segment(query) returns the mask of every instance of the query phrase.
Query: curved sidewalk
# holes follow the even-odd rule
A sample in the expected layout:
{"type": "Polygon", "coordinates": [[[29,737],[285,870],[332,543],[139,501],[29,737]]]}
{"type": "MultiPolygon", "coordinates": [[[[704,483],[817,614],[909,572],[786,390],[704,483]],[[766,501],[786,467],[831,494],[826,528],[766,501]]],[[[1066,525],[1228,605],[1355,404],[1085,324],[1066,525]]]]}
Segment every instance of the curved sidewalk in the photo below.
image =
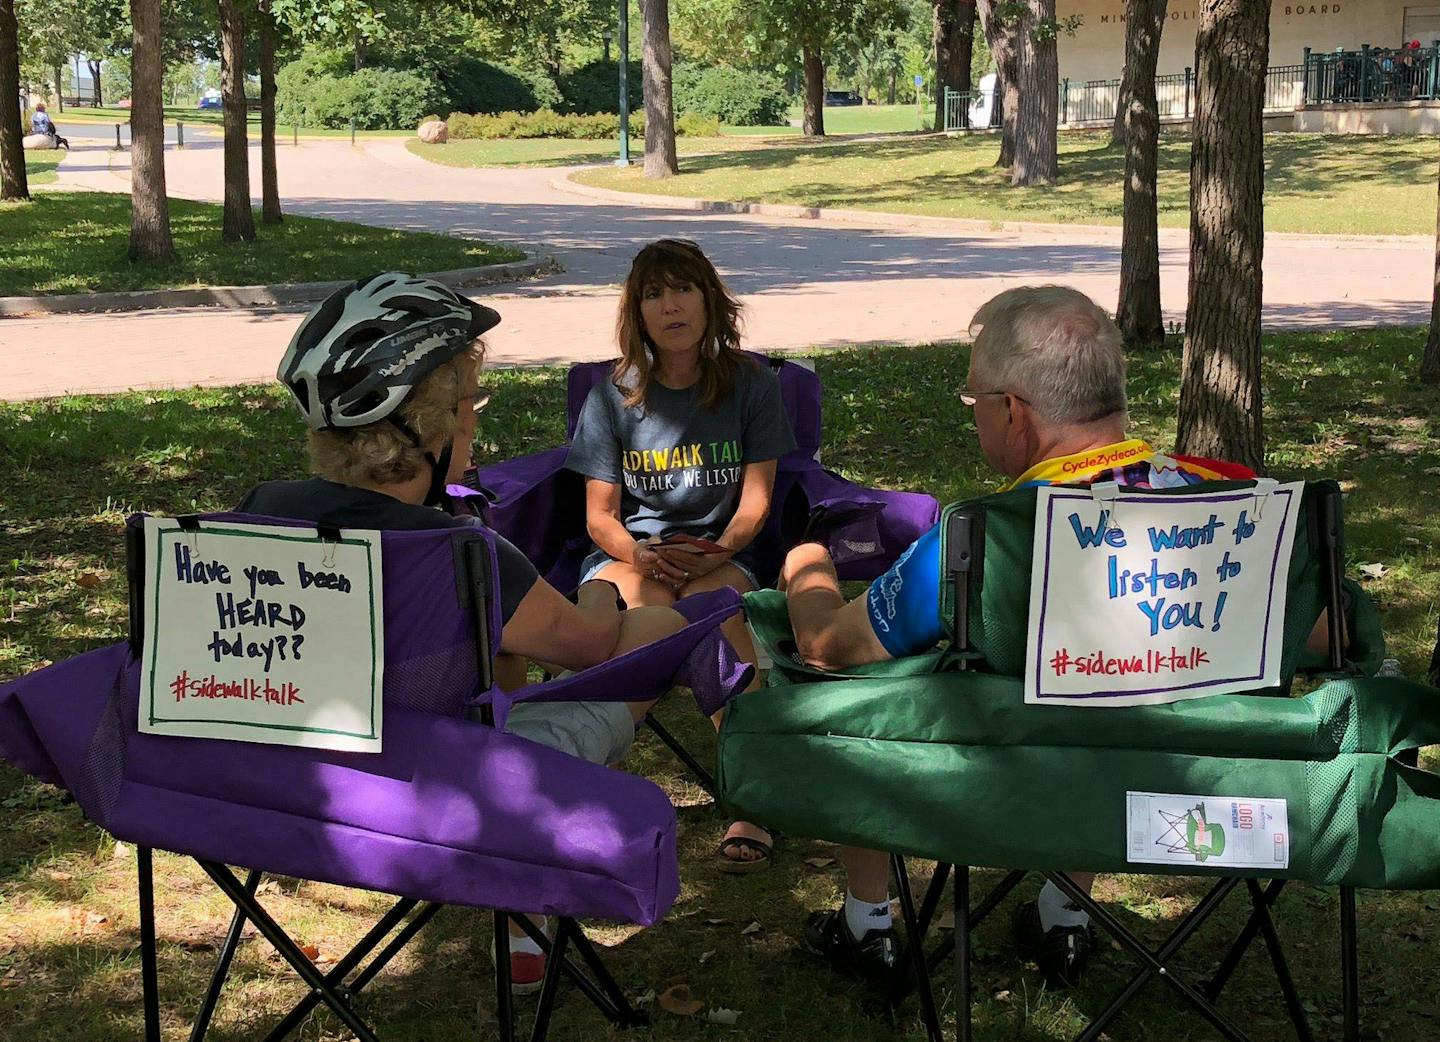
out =
{"type": "MultiPolygon", "coordinates": [[[[288,211],[392,227],[455,232],[551,253],[567,268],[564,274],[485,296],[504,314],[504,323],[488,337],[493,364],[563,363],[611,356],[616,291],[639,244],[663,235],[699,240],[747,305],[747,344],[760,349],[787,350],[876,342],[917,343],[964,337],[976,306],[1003,288],[1027,282],[1065,282],[1110,305],[1118,289],[1118,229],[895,226],[886,214],[841,221],[746,214],[705,213],[659,205],[582,197],[552,186],[555,168],[471,169],[433,165],[407,152],[402,140],[311,142],[279,149],[281,192],[288,211]]],[[[177,312],[0,320],[0,360],[7,374],[0,395],[14,399],[73,392],[269,380],[302,309],[181,310],[177,312]]],[[[1269,236],[1266,243],[1266,322],[1271,328],[1351,326],[1427,322],[1433,285],[1433,245],[1426,241],[1269,236]]],[[[181,152],[167,150],[167,177],[172,196],[215,200],[222,190],[220,142],[208,137],[181,152]]],[[[63,183],[104,190],[128,191],[128,156],[82,145],[61,168],[63,183]]],[[[1162,234],[1163,303],[1168,320],[1183,321],[1188,261],[1183,231],[1162,234]]],[[[258,147],[252,147],[252,185],[258,190],[258,147]]]]}

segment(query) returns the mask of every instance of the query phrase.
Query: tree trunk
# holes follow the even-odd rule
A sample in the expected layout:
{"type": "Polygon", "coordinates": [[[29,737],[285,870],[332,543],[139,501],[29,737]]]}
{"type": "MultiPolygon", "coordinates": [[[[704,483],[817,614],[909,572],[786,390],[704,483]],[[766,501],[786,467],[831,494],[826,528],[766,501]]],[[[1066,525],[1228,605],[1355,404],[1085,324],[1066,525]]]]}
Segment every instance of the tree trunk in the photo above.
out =
{"type": "Polygon", "coordinates": [[[57,106],[60,113],[64,114],[63,89],[63,75],[62,70],[58,65],[54,69],[54,78],[57,106]]]}
{"type": "Polygon", "coordinates": [[[18,27],[13,0],[0,0],[0,200],[29,199],[19,101],[19,72],[18,27]]]}
{"type": "Polygon", "coordinates": [[[1053,27],[1056,19],[1056,0],[1028,0],[1024,14],[1020,17],[1017,60],[1019,105],[1015,127],[1015,154],[1011,182],[1013,186],[1023,187],[1053,183],[1058,175],[1057,134],[1059,77],[1058,72],[1058,53],[1054,29],[1043,31],[1046,26],[1053,27]]]}
{"type": "Polygon", "coordinates": [[[1121,85],[1121,97],[1129,99],[1123,115],[1126,152],[1123,194],[1123,226],[1117,323],[1129,347],[1159,347],[1165,342],[1161,304],[1156,192],[1159,124],[1155,77],[1168,0],[1127,0],[1125,76],[1121,85]]]}
{"type": "Polygon", "coordinates": [[[227,242],[254,240],[256,235],[250,198],[246,101],[244,89],[245,45],[245,24],[242,0],[219,0],[221,35],[221,83],[223,118],[223,153],[224,185],[222,239],[227,242]]]}
{"type": "Polygon", "coordinates": [[[277,44],[277,28],[269,0],[263,0],[258,9],[260,54],[261,110],[262,224],[280,224],[283,216],[279,192],[276,147],[276,111],[275,55],[277,44]]]}
{"type": "Polygon", "coordinates": [[[353,65],[354,71],[360,71],[365,65],[367,50],[367,43],[364,37],[357,33],[354,42],[353,57],[353,65]]]}
{"type": "Polygon", "coordinates": [[[672,53],[668,12],[668,0],[642,0],[641,9],[643,29],[643,100],[646,119],[644,173],[648,178],[665,178],[678,173],[672,86],[672,53]]]}
{"type": "Polygon", "coordinates": [[[892,67],[889,73],[887,96],[887,104],[894,106],[897,102],[897,70],[892,67]]]}
{"type": "Polygon", "coordinates": [[[93,100],[95,108],[103,105],[103,93],[101,81],[101,62],[93,59],[87,59],[87,64],[91,73],[93,88],[93,100]]]}
{"type": "MultiPolygon", "coordinates": [[[[973,27],[976,14],[975,0],[934,0],[933,9],[932,32],[936,63],[936,111],[934,128],[938,130],[946,129],[945,90],[965,93],[970,90],[970,66],[973,49],[973,27]]],[[[962,106],[960,127],[968,125],[968,106],[962,106]]]]}
{"type": "Polygon", "coordinates": [[[1264,461],[1261,374],[1261,323],[1263,232],[1263,92],[1269,45],[1270,0],[1201,0],[1196,47],[1196,76],[1190,195],[1191,210],[1188,302],[1177,442],[1181,453],[1233,460],[1261,472],[1264,461]]]}
{"type": "MultiPolygon", "coordinates": [[[[1440,209],[1437,209],[1437,242],[1434,291],[1432,301],[1432,313],[1430,326],[1420,371],[1420,378],[1423,384],[1440,385],[1440,209]]],[[[1439,644],[1436,651],[1440,651],[1439,644]]]]}
{"type": "MultiPolygon", "coordinates": [[[[1125,129],[1124,125],[1126,112],[1131,102],[1127,96],[1126,89],[1131,77],[1130,67],[1128,60],[1122,67],[1119,86],[1117,92],[1116,108],[1111,131],[1111,145],[1123,147],[1125,141],[1125,129]]],[[[1129,49],[1128,41],[1129,39],[1128,18],[1127,14],[1127,54],[1129,49]]]]}
{"type": "Polygon", "coordinates": [[[989,48],[996,65],[997,78],[995,100],[1000,107],[1001,147],[996,166],[1009,169],[1014,163],[1017,119],[1019,110],[1018,75],[1017,59],[1018,47],[1016,19],[1001,14],[1002,0],[979,0],[977,6],[989,48]]]}
{"type": "Polygon", "coordinates": [[[172,261],[175,257],[169,217],[164,159],[163,86],[164,65],[163,54],[162,0],[130,0],[133,30],[132,61],[131,155],[132,216],[128,257],[135,262],[155,263],[172,261]]]}
{"type": "Polygon", "coordinates": [[[824,119],[825,63],[818,43],[806,39],[803,44],[804,92],[804,103],[802,123],[802,136],[821,136],[825,134],[824,119]]]}

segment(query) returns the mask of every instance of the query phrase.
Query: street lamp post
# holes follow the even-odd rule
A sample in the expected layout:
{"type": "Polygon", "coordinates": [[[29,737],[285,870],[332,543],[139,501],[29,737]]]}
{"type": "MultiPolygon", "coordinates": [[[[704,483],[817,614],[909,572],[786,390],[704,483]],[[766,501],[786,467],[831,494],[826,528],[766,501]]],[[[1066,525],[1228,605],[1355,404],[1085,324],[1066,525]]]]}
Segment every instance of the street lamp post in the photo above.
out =
{"type": "Polygon", "coordinates": [[[614,35],[610,31],[606,31],[602,34],[603,46],[603,62],[608,64],[611,59],[610,54],[610,46],[614,35]]]}
{"type": "Polygon", "coordinates": [[[619,68],[618,76],[620,125],[619,130],[619,157],[614,164],[618,166],[630,166],[628,71],[628,0],[619,0],[618,31],[618,46],[619,68]]]}

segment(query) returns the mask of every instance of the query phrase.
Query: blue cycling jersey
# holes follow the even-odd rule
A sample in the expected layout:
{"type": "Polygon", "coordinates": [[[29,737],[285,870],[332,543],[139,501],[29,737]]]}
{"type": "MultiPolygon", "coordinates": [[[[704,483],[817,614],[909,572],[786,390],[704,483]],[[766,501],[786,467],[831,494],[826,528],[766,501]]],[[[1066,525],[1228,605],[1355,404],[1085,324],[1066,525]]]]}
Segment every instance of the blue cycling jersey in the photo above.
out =
{"type": "Polygon", "coordinates": [[[894,659],[928,650],[940,640],[946,630],[940,616],[940,527],[938,523],[907,549],[889,570],[871,584],[866,595],[870,623],[883,647],[894,659]]]}

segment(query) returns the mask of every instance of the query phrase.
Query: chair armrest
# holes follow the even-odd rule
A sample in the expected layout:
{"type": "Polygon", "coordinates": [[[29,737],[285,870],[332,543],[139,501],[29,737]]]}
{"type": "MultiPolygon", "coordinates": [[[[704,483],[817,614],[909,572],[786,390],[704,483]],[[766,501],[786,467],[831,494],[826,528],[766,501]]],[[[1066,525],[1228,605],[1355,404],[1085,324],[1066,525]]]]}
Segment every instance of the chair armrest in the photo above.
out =
{"type": "Polygon", "coordinates": [[[795,469],[791,496],[802,500],[787,505],[784,541],[787,547],[809,538],[826,544],[841,580],[870,580],[882,574],[911,544],[938,522],[940,508],[937,499],[925,494],[863,487],[817,465],[795,469]]]}

